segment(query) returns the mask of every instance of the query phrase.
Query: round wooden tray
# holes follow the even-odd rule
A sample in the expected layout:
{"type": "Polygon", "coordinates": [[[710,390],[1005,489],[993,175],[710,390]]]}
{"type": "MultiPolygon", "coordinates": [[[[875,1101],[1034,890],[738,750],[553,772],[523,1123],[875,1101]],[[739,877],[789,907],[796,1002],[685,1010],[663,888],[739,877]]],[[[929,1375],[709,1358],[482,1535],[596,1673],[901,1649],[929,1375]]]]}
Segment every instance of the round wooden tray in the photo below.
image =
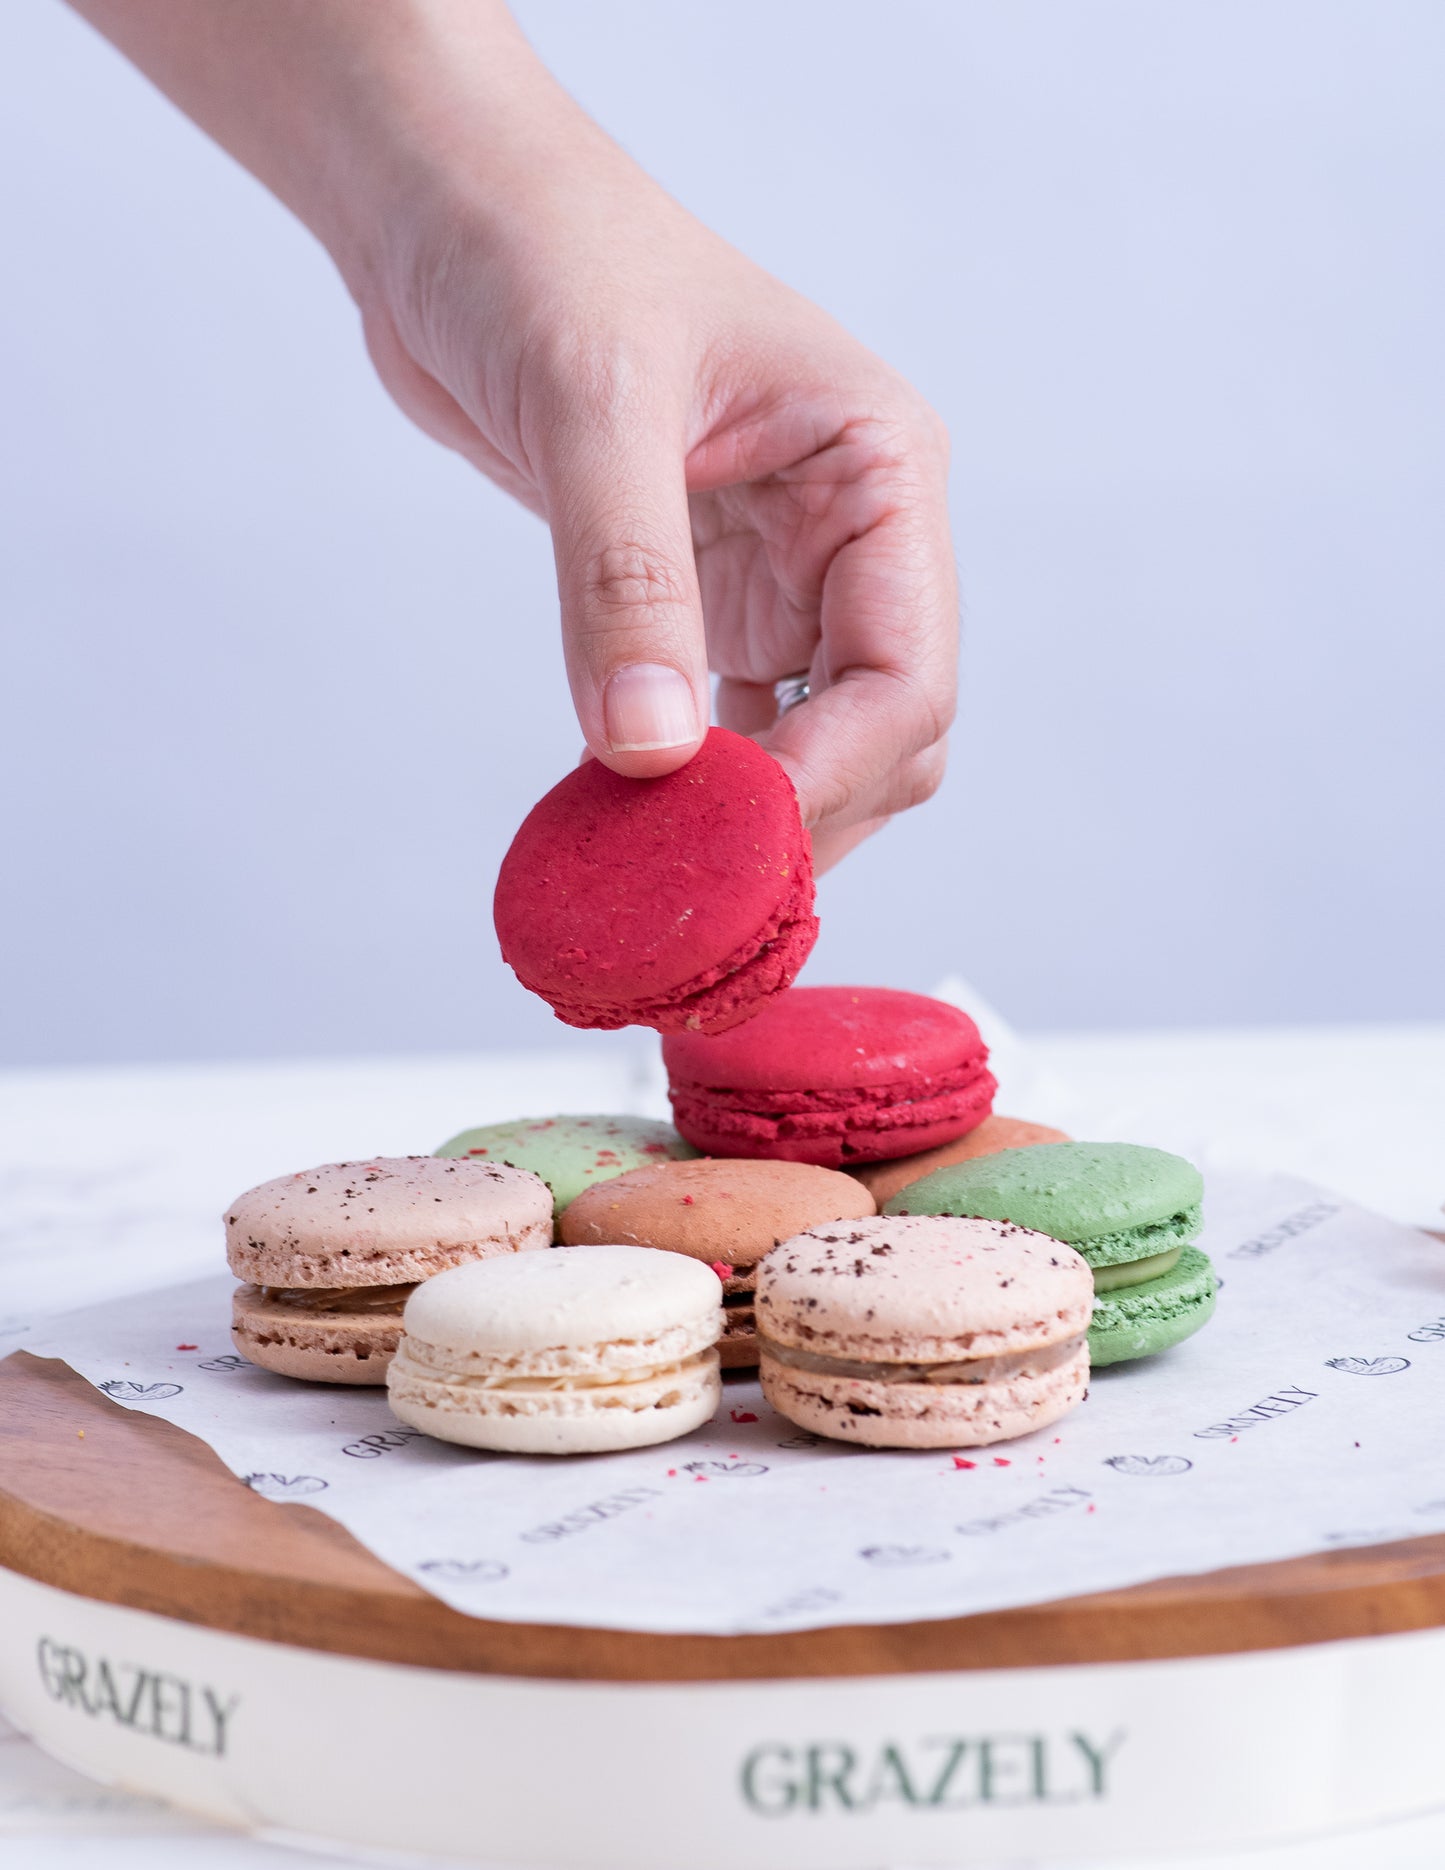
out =
{"type": "Polygon", "coordinates": [[[0,1363],[0,1565],[75,1594],[224,1631],[330,1653],[480,1674],[604,1681],[700,1681],[872,1675],[1114,1662],[1266,1650],[1445,1625],[1445,1535],[1163,1581],[1133,1588],[964,1618],[762,1635],[661,1635],[483,1620],[458,1613],[388,1567],[320,1511],[265,1500],[241,1483],[202,1442],[174,1425],[115,1405],[63,1363],[16,1352],[0,1363]]]}

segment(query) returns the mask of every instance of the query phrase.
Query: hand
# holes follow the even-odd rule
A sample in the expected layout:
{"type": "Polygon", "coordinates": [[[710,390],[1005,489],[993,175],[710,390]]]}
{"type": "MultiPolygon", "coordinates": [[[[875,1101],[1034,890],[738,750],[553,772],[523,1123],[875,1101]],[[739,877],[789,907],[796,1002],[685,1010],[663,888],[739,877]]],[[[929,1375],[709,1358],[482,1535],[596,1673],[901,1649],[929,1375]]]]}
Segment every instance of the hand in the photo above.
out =
{"type": "Polygon", "coordinates": [[[223,0],[188,0],[186,29],[156,25],[144,0],[79,0],[87,12],[306,218],[330,247],[361,308],[369,350],[392,396],[415,421],[541,515],[553,529],[569,680],[588,748],[617,770],[645,777],[674,769],[694,752],[708,723],[708,668],[718,673],[721,723],[758,737],[790,770],[823,867],[890,815],[930,795],[941,777],[956,682],[956,595],[945,494],[946,440],[940,421],[908,385],[818,310],[713,236],[644,175],[551,81],[496,0],[389,0],[386,8],[355,7],[352,0],[251,0],[244,32],[223,0]],[[772,684],[806,670],[812,698],[777,719],[772,684]]]}

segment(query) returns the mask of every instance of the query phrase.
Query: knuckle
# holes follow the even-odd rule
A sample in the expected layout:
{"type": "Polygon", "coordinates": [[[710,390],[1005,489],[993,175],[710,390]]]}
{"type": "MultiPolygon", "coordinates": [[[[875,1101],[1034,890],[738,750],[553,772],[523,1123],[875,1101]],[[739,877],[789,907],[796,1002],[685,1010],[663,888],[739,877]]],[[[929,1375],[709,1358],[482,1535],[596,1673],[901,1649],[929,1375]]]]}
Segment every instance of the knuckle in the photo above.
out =
{"type": "Polygon", "coordinates": [[[583,598],[588,614],[601,621],[643,610],[671,610],[687,605],[691,597],[690,581],[680,566],[664,551],[636,539],[601,548],[588,559],[583,576],[583,598]]]}
{"type": "Polygon", "coordinates": [[[906,775],[905,788],[906,806],[910,808],[923,804],[935,796],[942,785],[946,768],[946,755],[944,749],[940,747],[914,761],[906,775]]]}

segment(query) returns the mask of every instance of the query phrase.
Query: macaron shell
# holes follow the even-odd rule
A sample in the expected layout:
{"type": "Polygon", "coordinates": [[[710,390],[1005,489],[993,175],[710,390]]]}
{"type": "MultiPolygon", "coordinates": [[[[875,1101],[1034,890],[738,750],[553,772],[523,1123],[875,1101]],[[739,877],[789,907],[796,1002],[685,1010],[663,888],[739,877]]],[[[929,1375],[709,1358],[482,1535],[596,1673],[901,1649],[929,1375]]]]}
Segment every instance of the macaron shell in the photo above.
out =
{"type": "Polygon", "coordinates": [[[393,1361],[388,1381],[389,1405],[399,1420],[439,1439],[487,1450],[537,1455],[559,1455],[618,1451],[666,1442],[697,1429],[712,1418],[722,1400],[717,1353],[709,1350],[691,1367],[646,1381],[603,1387],[518,1394],[453,1383],[410,1364],[404,1354],[393,1361]]]}
{"type": "Polygon", "coordinates": [[[307,1381],[354,1386],[383,1386],[401,1334],[401,1315],[379,1315],[362,1312],[330,1311],[324,1314],[307,1313],[266,1299],[255,1286],[241,1286],[233,1296],[232,1337],[238,1351],[253,1364],[283,1376],[307,1381]]]}
{"type": "Polygon", "coordinates": [[[880,1207],[905,1187],[940,1168],[1007,1150],[1070,1140],[1064,1132],[1047,1126],[993,1113],[968,1133],[940,1146],[899,1159],[859,1165],[848,1170],[869,1190],[880,1207]]]}
{"type": "Polygon", "coordinates": [[[964,1361],[1051,1346],[1087,1331],[1094,1303],[1092,1274],[1077,1252],[1056,1241],[1003,1222],[934,1217],[879,1218],[812,1229],[772,1250],[757,1270],[757,1318],[764,1340],[829,1356],[887,1363],[964,1361]]]}
{"type": "Polygon", "coordinates": [[[887,1214],[955,1214],[1011,1220],[1077,1247],[1094,1264],[1116,1264],[1162,1252],[1193,1239],[1200,1229],[1203,1182],[1198,1170],[1183,1158],[1143,1145],[1069,1141],[1008,1150],[938,1170],[911,1184],[882,1204],[887,1214]]]}
{"type": "Polygon", "coordinates": [[[469,1260],[551,1246],[553,1197],[540,1179],[521,1170],[485,1162],[458,1162],[423,1156],[330,1164],[272,1180],[248,1191],[230,1206],[225,1217],[228,1263],[240,1279],[259,1285],[300,1288],[411,1284],[469,1260]]]}
{"type": "Polygon", "coordinates": [[[779,1364],[763,1350],[759,1375],[764,1396],[779,1413],[800,1427],[835,1439],[873,1447],[914,1448],[978,1447],[1016,1438],[1055,1422],[1085,1399],[1089,1378],[1088,1348],[1083,1344],[1073,1356],[1053,1369],[996,1383],[939,1385],[878,1383],[857,1378],[802,1372],[779,1364]]]}
{"type": "Polygon", "coordinates": [[[560,1230],[565,1243],[629,1242],[683,1254],[709,1265],[751,1266],[777,1244],[817,1224],[876,1215],[873,1197],[853,1178],[823,1167],[776,1160],[701,1159],[657,1164],[635,1170],[585,1192],[565,1211],[560,1230]]]}
{"type": "Polygon", "coordinates": [[[574,769],[531,810],[502,862],[493,916],[504,957],[525,986],[545,997],[566,1023],[602,1028],[645,1022],[698,1030],[746,1016],[761,997],[790,981],[816,939],[810,847],[791,782],[781,766],[751,740],[715,727],[693,759],[676,772],[645,781],[621,776],[594,759],[574,769]]]}
{"type": "Polygon", "coordinates": [[[433,1348],[436,1361],[444,1357],[458,1370],[487,1374],[512,1367],[550,1374],[640,1367],[679,1354],[679,1345],[712,1343],[721,1331],[721,1290],[716,1273],[693,1259],[631,1245],[610,1243],[582,1248],[559,1247],[545,1254],[484,1261],[459,1267],[419,1286],[407,1302],[403,1319],[406,1336],[433,1348]]]}
{"type": "Polygon", "coordinates": [[[605,1115],[560,1115],[552,1117],[514,1120],[468,1129],[451,1138],[434,1153],[440,1158],[482,1160],[505,1163],[538,1175],[552,1191],[555,1216],[587,1188],[610,1178],[658,1161],[696,1157],[697,1152],[670,1124],[652,1119],[605,1115]]]}
{"type": "Polygon", "coordinates": [[[796,987],[772,1001],[744,1027],[716,1036],[688,1033],[669,1035],[662,1046],[669,1077],[689,1084],[718,1085],[739,1092],[891,1091],[900,1082],[919,1084],[951,1074],[963,1064],[987,1057],[976,1023],[958,1007],[932,997],[890,988],[828,985],[796,987]]]}
{"type": "Polygon", "coordinates": [[[1159,1278],[1098,1297],[1089,1333],[1090,1358],[1097,1368],[1152,1355],[1184,1340],[1208,1323],[1215,1310],[1217,1281],[1210,1259],[1201,1249],[1186,1246],[1177,1265],[1159,1278]]]}

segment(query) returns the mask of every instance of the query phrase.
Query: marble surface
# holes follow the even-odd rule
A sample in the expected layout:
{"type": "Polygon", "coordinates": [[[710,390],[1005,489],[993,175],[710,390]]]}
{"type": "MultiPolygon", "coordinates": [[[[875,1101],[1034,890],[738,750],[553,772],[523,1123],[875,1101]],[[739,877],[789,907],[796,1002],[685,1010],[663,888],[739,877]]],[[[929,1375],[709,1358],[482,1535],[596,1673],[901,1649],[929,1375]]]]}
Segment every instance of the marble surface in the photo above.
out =
{"type": "MultiPolygon", "coordinates": [[[[548,1110],[613,1109],[665,1113],[661,1077],[650,1049],[601,1056],[582,1045],[553,1053],[254,1065],[0,1073],[0,1351],[22,1347],[36,1320],[86,1299],[137,1291],[216,1268],[221,1207],[242,1187],[300,1165],[373,1152],[424,1153],[464,1125],[548,1110]]],[[[1292,1170],[1417,1226],[1445,1226],[1445,1026],[1354,1027],[1019,1038],[984,1010],[1002,1085],[1000,1109],[1058,1123],[1078,1135],[1152,1141],[1220,1165],[1292,1170]]],[[[315,1857],[209,1829],[176,1812],[96,1786],[51,1761],[0,1722],[0,1859],[35,1870],[104,1865],[106,1870],[281,1870],[315,1857]]],[[[1445,1858],[1445,1813],[1359,1837],[1231,1856],[1227,1870],[1342,1870],[1366,1851],[1375,1870],[1434,1870],[1445,1858]]],[[[1224,1860],[1192,1859],[1193,1870],[1225,1870],[1224,1860]]],[[[950,990],[976,1010],[979,998],[958,982],[950,990]]]]}

